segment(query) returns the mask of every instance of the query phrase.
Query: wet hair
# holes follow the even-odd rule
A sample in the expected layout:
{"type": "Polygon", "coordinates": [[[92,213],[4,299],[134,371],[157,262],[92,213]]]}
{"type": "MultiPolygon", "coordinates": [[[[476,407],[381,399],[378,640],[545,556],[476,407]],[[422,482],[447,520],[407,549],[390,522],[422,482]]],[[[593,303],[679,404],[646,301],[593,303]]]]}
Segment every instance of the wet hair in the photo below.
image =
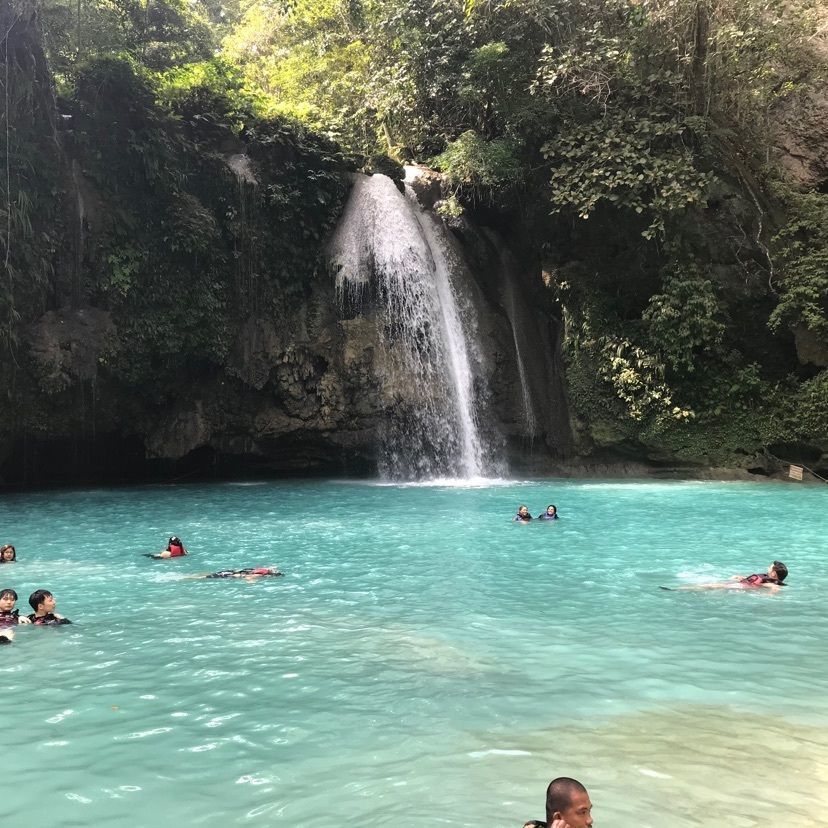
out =
{"type": "Polygon", "coordinates": [[[183,547],[181,540],[176,536],[171,536],[168,541],[167,550],[170,551],[170,547],[174,544],[183,547]]]}
{"type": "Polygon", "coordinates": [[[547,513],[550,508],[554,509],[556,514],[557,514],[557,507],[553,504],[551,504],[546,508],[547,513]]]}
{"type": "Polygon", "coordinates": [[[574,779],[565,777],[560,777],[551,781],[547,789],[546,798],[546,815],[547,823],[551,826],[555,812],[563,812],[571,806],[573,794],[578,793],[587,793],[586,789],[581,783],[574,779]]]}
{"type": "Polygon", "coordinates": [[[40,589],[32,593],[29,597],[28,601],[31,607],[36,611],[40,605],[47,597],[53,597],[51,591],[40,589]]]}
{"type": "Polygon", "coordinates": [[[780,582],[784,581],[788,574],[788,570],[787,566],[783,563],[778,561],[773,561],[772,565],[775,572],[777,578],[780,582]]]}
{"type": "Polygon", "coordinates": [[[520,511],[526,509],[528,512],[528,508],[525,504],[521,504],[518,509],[518,513],[520,513],[520,511]]]}
{"type": "Polygon", "coordinates": [[[15,590],[9,588],[4,589],[0,589],[0,599],[1,599],[7,596],[11,596],[15,602],[18,600],[18,596],[15,590]]]}
{"type": "Polygon", "coordinates": [[[3,555],[7,550],[11,549],[13,554],[12,561],[16,561],[16,551],[14,546],[10,544],[4,544],[0,549],[0,562],[3,562],[3,555]]]}

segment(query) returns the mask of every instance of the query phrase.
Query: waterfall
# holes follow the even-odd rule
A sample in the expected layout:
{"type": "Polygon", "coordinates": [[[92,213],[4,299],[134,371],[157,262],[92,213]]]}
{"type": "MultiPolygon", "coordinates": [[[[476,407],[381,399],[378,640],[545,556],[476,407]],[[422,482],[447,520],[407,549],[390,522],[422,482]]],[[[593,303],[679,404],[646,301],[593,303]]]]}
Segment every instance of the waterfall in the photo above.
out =
{"type": "Polygon", "coordinates": [[[533,400],[526,367],[522,354],[521,340],[525,335],[525,328],[517,323],[519,317],[517,303],[517,288],[512,278],[503,278],[502,288],[508,317],[511,323],[517,368],[521,386],[524,427],[531,443],[534,439],[538,430],[538,422],[535,414],[533,400]]]}
{"type": "Polygon", "coordinates": [[[81,175],[78,161],[73,159],[71,163],[71,175],[75,196],[76,220],[74,239],[74,254],[71,304],[73,308],[77,308],[81,302],[81,278],[83,263],[85,238],[84,227],[86,216],[85,204],[81,186],[81,175]]]}
{"type": "Polygon", "coordinates": [[[255,230],[256,209],[259,183],[251,164],[250,158],[244,154],[234,154],[225,159],[226,164],[232,171],[237,181],[239,202],[236,257],[237,263],[236,283],[240,307],[247,311],[257,308],[257,271],[258,261],[257,238],[255,230]]]}
{"type": "Polygon", "coordinates": [[[484,450],[478,427],[473,364],[475,355],[467,344],[474,333],[475,321],[471,306],[459,297],[457,276],[462,267],[445,226],[434,214],[422,210],[409,186],[404,196],[386,175],[357,176],[345,213],[329,244],[328,254],[342,308],[364,310],[372,300],[377,310],[384,353],[377,363],[387,415],[381,436],[380,473],[395,478],[481,477],[484,472],[484,450]]]}

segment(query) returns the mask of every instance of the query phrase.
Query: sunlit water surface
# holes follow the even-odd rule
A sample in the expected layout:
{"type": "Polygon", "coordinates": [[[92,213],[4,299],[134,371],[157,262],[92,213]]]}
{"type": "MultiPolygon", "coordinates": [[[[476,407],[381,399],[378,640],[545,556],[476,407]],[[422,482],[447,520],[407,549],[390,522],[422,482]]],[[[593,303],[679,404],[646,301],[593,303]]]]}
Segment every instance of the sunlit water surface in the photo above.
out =
{"type": "Polygon", "coordinates": [[[825,604],[828,593],[827,487],[693,483],[544,482],[432,487],[306,482],[53,492],[2,497],[2,540],[16,542],[20,563],[0,567],[0,587],[14,586],[24,601],[33,588],[49,588],[73,627],[20,629],[14,645],[0,650],[0,723],[4,753],[0,821],[60,826],[463,826],[507,828],[542,816],[544,786],[555,774],[579,777],[590,787],[597,827],[825,826],[828,803],[828,672],[825,604]],[[657,588],[761,570],[775,557],[789,564],[791,584],[774,597],[756,592],[672,593],[657,588]],[[287,576],[262,582],[190,580],[187,575],[256,564],[278,564],[287,576]],[[553,501],[562,517],[554,524],[514,525],[509,519],[521,502],[538,514],[553,501]],[[192,551],[184,560],[155,562],[140,555],[159,548],[175,532],[192,551]]]}

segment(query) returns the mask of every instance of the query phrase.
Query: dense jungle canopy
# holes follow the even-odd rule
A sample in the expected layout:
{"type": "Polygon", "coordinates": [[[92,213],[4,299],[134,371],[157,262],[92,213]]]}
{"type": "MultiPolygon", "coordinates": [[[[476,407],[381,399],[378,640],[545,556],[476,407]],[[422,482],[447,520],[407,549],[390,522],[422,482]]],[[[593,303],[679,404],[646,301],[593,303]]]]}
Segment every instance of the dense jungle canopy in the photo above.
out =
{"type": "Polygon", "coordinates": [[[237,332],[262,318],[274,319],[285,364],[297,359],[298,382],[319,385],[312,359],[297,358],[291,308],[309,305],[325,239],[340,213],[352,170],[375,171],[401,178],[401,164],[420,163],[441,172],[443,192],[437,207],[450,223],[469,216],[503,234],[524,263],[539,315],[559,322],[575,455],[607,450],[651,460],[755,466],[766,452],[828,468],[828,40],[825,7],[814,0],[5,0],[0,15],[2,94],[0,234],[0,373],[11,413],[2,424],[3,455],[19,459],[23,440],[89,437],[91,429],[145,441],[159,410],[174,405],[190,382],[216,390],[235,381],[235,398],[288,380],[257,378],[237,332]],[[225,158],[242,151],[254,161],[262,184],[248,200],[238,198],[225,158]]]}

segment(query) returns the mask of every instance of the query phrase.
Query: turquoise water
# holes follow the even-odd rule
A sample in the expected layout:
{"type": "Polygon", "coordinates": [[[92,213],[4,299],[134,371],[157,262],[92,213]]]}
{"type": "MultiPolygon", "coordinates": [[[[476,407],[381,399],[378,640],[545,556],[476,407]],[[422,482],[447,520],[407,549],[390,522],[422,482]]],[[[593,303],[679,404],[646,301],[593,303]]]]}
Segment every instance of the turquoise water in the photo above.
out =
{"type": "Polygon", "coordinates": [[[50,589],[73,627],[19,630],[14,645],[0,650],[0,723],[5,753],[0,819],[12,825],[37,818],[55,826],[293,825],[346,826],[516,826],[542,815],[545,784],[555,775],[575,775],[590,787],[597,827],[764,826],[781,814],[796,828],[823,825],[828,785],[828,717],[825,595],[828,590],[827,487],[694,483],[673,484],[545,481],[460,488],[305,482],[160,487],[5,495],[0,502],[2,540],[16,543],[20,563],[0,568],[0,587],[13,586],[23,599],[38,586],[50,589]],[[789,564],[791,584],[775,597],[754,592],[670,593],[657,588],[762,571],[774,557],[789,564]],[[258,564],[278,564],[286,577],[253,583],[186,579],[186,575],[258,564]],[[555,524],[515,525],[509,519],[521,502],[537,515],[552,501],[563,517],[555,524]],[[177,532],[192,553],[184,560],[153,562],[139,553],[160,549],[177,532]]]}

